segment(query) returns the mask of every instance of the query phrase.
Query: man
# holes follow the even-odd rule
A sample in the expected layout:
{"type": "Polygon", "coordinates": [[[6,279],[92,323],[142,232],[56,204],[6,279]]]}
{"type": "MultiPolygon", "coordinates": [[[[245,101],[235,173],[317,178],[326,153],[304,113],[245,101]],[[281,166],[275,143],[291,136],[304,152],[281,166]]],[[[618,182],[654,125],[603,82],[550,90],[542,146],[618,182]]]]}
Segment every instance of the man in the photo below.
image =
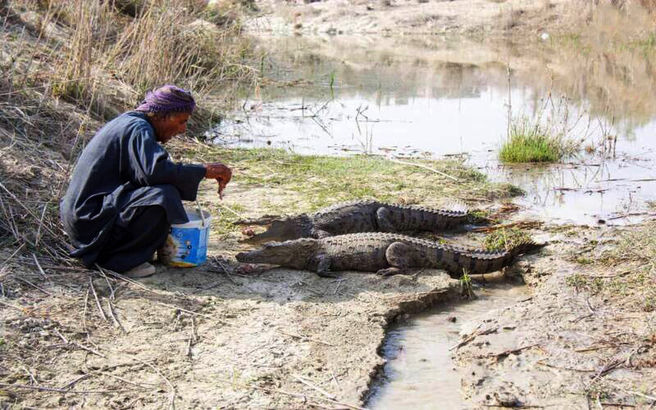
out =
{"type": "Polygon", "coordinates": [[[102,267],[134,277],[142,277],[155,274],[156,268],[148,262],[156,250],[164,245],[171,225],[189,222],[181,200],[196,200],[199,183],[204,178],[218,179],[220,195],[232,176],[231,169],[220,163],[193,165],[173,163],[162,145],[174,136],[185,132],[187,122],[195,107],[195,101],[189,92],[172,85],[167,85],[146,94],[145,99],[135,111],[126,112],[108,123],[95,135],[84,149],[77,162],[67,191],[60,204],[61,220],[74,248],[70,255],[79,258],[88,268],[97,263],[102,267]]]}

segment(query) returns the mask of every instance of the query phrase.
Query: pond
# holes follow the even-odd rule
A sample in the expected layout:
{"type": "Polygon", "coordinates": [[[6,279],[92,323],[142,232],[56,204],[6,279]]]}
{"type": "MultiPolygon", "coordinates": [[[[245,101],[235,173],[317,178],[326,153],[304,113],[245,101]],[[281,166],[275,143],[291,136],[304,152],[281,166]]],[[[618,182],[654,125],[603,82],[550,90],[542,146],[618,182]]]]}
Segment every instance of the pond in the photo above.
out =
{"type": "Polygon", "coordinates": [[[516,202],[525,208],[521,218],[536,217],[555,223],[622,224],[637,222],[651,213],[646,203],[656,200],[656,95],[656,72],[652,69],[653,55],[641,49],[623,50],[616,57],[592,50],[582,54],[575,43],[568,46],[551,40],[535,44],[486,44],[467,40],[429,37],[405,38],[359,38],[339,36],[331,37],[274,37],[263,39],[270,56],[262,60],[261,69],[268,80],[246,94],[239,109],[231,114],[214,132],[215,142],[232,146],[282,148],[302,154],[352,155],[357,154],[383,155],[388,157],[457,158],[485,173],[491,180],[514,183],[527,193],[516,202]],[[508,134],[509,127],[524,121],[532,126],[537,124],[579,147],[577,154],[556,165],[502,165],[497,154],[508,134]]]}

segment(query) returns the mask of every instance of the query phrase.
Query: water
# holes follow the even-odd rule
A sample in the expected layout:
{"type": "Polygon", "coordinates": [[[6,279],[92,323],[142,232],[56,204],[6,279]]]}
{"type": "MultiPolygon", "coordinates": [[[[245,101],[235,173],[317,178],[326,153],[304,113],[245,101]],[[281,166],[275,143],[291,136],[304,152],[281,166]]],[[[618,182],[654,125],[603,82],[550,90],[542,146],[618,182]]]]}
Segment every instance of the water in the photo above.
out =
{"type": "Polygon", "coordinates": [[[466,408],[466,402],[461,395],[461,375],[451,358],[452,353],[451,348],[459,343],[461,333],[468,334],[475,325],[475,319],[488,312],[509,306],[527,297],[528,294],[524,286],[494,285],[477,291],[478,298],[470,302],[447,306],[415,316],[410,322],[390,331],[383,350],[385,357],[389,359],[384,368],[385,379],[373,389],[367,407],[376,410],[413,408],[411,409],[459,409],[466,408]]]}
{"type": "Polygon", "coordinates": [[[243,102],[241,110],[235,112],[217,129],[216,141],[227,145],[255,147],[279,147],[303,154],[349,155],[356,153],[402,157],[406,156],[440,158],[457,156],[485,173],[494,181],[508,181],[524,189],[527,194],[517,202],[526,207],[528,215],[558,223],[630,223],[639,221],[649,212],[645,203],[656,200],[656,97],[651,92],[656,86],[656,73],[652,72],[649,56],[625,58],[627,66],[612,66],[590,71],[589,64],[602,62],[602,55],[579,56],[576,51],[550,45],[489,50],[485,45],[461,41],[440,43],[436,40],[406,39],[402,47],[390,39],[360,43],[361,39],[337,37],[332,39],[272,38],[265,43],[277,60],[261,67],[279,83],[255,89],[243,102]],[[540,122],[556,133],[565,131],[569,138],[581,141],[583,150],[564,164],[545,166],[501,166],[496,155],[507,134],[509,118],[540,122]],[[636,84],[626,84],[627,71],[636,84]]]}

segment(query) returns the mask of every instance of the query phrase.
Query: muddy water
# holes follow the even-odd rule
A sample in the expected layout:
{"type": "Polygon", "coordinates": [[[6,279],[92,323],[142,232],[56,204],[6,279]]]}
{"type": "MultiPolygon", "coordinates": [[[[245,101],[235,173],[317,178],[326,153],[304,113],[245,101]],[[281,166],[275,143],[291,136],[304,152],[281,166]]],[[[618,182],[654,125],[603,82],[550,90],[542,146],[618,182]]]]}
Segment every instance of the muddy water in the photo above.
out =
{"type": "Polygon", "coordinates": [[[656,59],[642,49],[624,51],[616,56],[590,50],[582,55],[578,49],[553,42],[523,45],[489,45],[458,40],[440,40],[433,38],[370,40],[337,36],[326,38],[272,38],[264,41],[270,53],[261,66],[265,76],[276,79],[247,92],[240,109],[232,114],[216,131],[216,142],[228,145],[283,148],[303,154],[347,155],[361,153],[399,157],[461,158],[488,175],[493,181],[509,181],[527,191],[519,201],[531,215],[554,222],[592,224],[637,222],[648,212],[646,201],[656,201],[656,95],[650,91],[656,88],[656,59]],[[553,133],[578,142],[581,150],[562,164],[543,166],[502,166],[497,159],[498,151],[508,133],[509,117],[515,124],[522,119],[548,127],[553,133]]]}
{"type": "Polygon", "coordinates": [[[476,319],[485,313],[512,305],[528,296],[525,286],[496,285],[477,290],[478,298],[470,302],[447,306],[416,316],[408,322],[389,332],[383,351],[388,361],[385,366],[383,379],[373,389],[367,407],[376,410],[409,408],[418,409],[458,409],[467,408],[466,401],[461,395],[461,375],[451,359],[451,350],[461,339],[460,334],[469,334],[476,325],[476,319]]]}

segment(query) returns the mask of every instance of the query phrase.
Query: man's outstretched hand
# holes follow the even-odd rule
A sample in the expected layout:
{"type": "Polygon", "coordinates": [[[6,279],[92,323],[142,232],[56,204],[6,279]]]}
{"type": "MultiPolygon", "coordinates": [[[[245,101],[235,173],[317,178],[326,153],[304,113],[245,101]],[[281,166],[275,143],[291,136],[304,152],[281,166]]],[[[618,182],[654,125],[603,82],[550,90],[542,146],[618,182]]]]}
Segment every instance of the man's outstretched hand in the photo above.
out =
{"type": "Polygon", "coordinates": [[[227,184],[230,182],[232,175],[232,170],[228,167],[221,163],[210,163],[204,165],[206,169],[206,178],[216,179],[219,185],[218,192],[221,199],[222,199],[222,193],[227,184]]]}

